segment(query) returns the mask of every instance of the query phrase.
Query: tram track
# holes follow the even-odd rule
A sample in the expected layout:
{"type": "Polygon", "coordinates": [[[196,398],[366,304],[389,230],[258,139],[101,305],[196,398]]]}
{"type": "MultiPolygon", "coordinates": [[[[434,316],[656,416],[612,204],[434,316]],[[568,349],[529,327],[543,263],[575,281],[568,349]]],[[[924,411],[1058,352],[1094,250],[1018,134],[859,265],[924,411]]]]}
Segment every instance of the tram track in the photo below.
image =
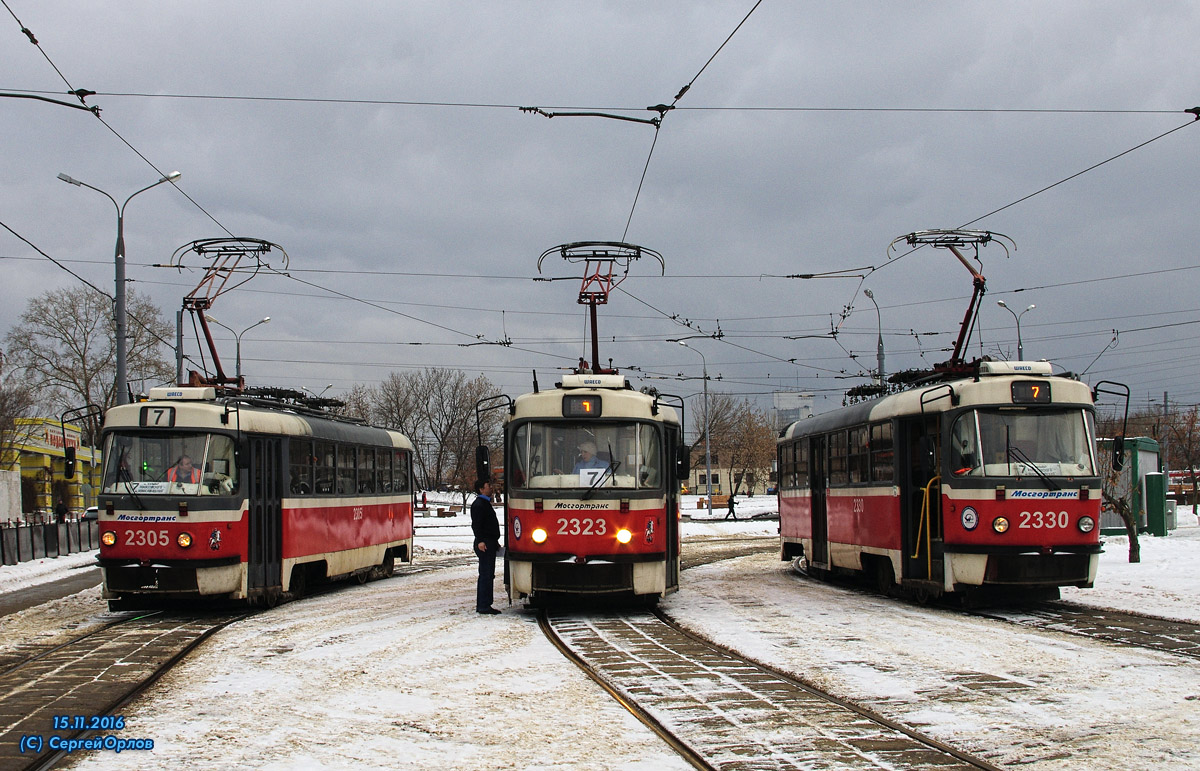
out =
{"type": "Polygon", "coordinates": [[[207,614],[155,613],[134,614],[31,656],[0,673],[0,769],[45,769],[53,767],[67,752],[56,747],[59,742],[82,739],[97,732],[123,739],[142,739],[122,736],[118,712],[215,632],[251,614],[245,611],[207,614]]]}
{"type": "Polygon", "coordinates": [[[977,609],[968,612],[976,616],[1028,628],[1059,632],[1101,641],[1200,659],[1200,624],[1169,619],[1066,602],[1043,602],[1017,608],[977,609]]]}
{"type": "Polygon", "coordinates": [[[646,612],[595,614],[541,612],[538,623],[555,646],[698,769],[789,769],[794,768],[999,769],[988,761],[948,745],[784,673],[754,661],[687,631],[663,614],[646,612]]]}

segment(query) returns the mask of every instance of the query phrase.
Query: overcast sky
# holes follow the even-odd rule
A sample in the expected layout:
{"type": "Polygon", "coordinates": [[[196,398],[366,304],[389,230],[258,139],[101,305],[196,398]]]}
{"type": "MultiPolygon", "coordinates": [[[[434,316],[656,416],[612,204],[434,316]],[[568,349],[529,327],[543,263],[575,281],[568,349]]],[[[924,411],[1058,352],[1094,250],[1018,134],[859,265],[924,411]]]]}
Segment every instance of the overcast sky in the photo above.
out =
{"type": "MultiPolygon", "coordinates": [[[[1200,72],[1194,64],[1200,6],[1186,2],[762,2],[723,48],[754,0],[623,2],[74,2],[6,0],[0,27],[0,91],[63,98],[70,87],[91,89],[102,116],[29,99],[0,98],[0,221],[91,282],[112,291],[116,209],[102,195],[55,179],[61,171],[122,199],[173,169],[182,172],[178,192],[163,184],[130,202],[125,219],[130,279],[171,317],[203,274],[150,267],[195,239],[235,234],[274,241],[288,252],[290,276],[264,275],[217,300],[212,315],[238,330],[272,316],[242,339],[243,369],[251,383],[340,391],[406,369],[437,365],[485,375],[512,396],[528,390],[534,368],[545,386],[588,350],[576,265],[547,257],[541,275],[571,281],[535,282],[539,254],[565,241],[624,240],[661,252],[666,266],[642,259],[600,313],[601,353],[640,384],[687,396],[700,390],[701,357],[668,340],[694,335],[717,389],[768,400],[773,390],[817,393],[819,410],[839,404],[845,388],[870,381],[881,324],[889,373],[946,360],[971,294],[971,274],[946,250],[886,250],[892,240],[915,230],[964,226],[1006,234],[1017,246],[1009,255],[996,243],[980,251],[988,289],[968,356],[1016,357],[1016,324],[997,299],[1020,311],[1025,357],[1131,386],[1135,405],[1200,402],[1197,230],[1200,129],[1185,110],[1200,104],[1200,72]],[[660,126],[590,117],[542,117],[516,108],[596,110],[646,119],[696,78],[660,126]],[[807,280],[785,276],[832,272],[841,276],[807,280]],[[465,344],[509,339],[513,347],[465,344]]],[[[79,282],[0,228],[0,334],[12,329],[30,296],[79,282]]],[[[223,334],[222,356],[233,370],[233,335],[223,334]]]]}

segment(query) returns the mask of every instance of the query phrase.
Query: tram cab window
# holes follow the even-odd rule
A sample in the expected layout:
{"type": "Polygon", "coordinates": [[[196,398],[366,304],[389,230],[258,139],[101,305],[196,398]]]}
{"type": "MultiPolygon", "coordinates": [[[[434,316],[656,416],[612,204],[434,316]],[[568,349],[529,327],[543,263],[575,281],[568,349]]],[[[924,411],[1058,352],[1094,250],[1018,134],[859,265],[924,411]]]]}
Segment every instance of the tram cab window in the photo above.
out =
{"type": "Polygon", "coordinates": [[[396,450],[393,453],[393,492],[408,492],[410,489],[410,478],[409,469],[410,463],[408,451],[396,450]]]}
{"type": "Polygon", "coordinates": [[[663,483],[663,454],[660,428],[652,423],[607,423],[592,421],[578,423],[555,421],[522,423],[513,433],[511,458],[513,466],[510,477],[515,488],[588,489],[594,485],[606,489],[659,489],[663,483]]]}
{"type": "Polygon", "coordinates": [[[103,489],[106,493],[148,495],[228,495],[237,488],[237,473],[232,439],[226,435],[194,433],[136,435],[112,433],[106,439],[104,456],[103,489]]]}
{"type": "Polygon", "coordinates": [[[1095,476],[1094,439],[1091,421],[1085,411],[1077,409],[1032,411],[1026,410],[981,409],[962,413],[951,428],[951,474],[958,477],[970,476],[1003,477],[1025,476],[1038,473],[1049,476],[1082,477],[1095,476]]]}

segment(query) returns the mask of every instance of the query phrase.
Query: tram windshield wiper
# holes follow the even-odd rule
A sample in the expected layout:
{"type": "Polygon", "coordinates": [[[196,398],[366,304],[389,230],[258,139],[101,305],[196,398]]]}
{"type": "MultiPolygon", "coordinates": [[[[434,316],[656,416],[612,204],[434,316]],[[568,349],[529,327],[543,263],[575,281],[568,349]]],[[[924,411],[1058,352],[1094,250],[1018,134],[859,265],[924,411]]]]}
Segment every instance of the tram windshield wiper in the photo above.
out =
{"type": "Polygon", "coordinates": [[[1053,490],[1058,490],[1062,487],[1054,481],[1038,467],[1038,465],[1023,451],[1017,447],[1008,444],[1007,450],[1010,466],[1014,458],[1020,463],[1029,468],[1044,482],[1048,489],[1053,490]]]}
{"type": "Polygon", "coordinates": [[[615,484],[615,473],[621,463],[614,459],[612,451],[611,444],[608,444],[609,462],[605,469],[596,478],[588,490],[582,494],[581,499],[588,499],[607,478],[611,478],[615,484]]]}

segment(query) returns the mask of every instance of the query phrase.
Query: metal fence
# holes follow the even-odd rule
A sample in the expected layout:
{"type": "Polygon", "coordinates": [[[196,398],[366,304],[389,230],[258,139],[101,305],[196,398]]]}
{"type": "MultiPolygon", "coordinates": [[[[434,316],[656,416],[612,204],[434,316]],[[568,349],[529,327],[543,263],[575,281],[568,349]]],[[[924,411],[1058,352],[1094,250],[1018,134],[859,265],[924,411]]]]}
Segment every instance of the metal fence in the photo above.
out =
{"type": "Polygon", "coordinates": [[[63,523],[31,524],[12,527],[0,527],[0,564],[11,565],[27,561],[98,549],[99,545],[98,523],[94,521],[70,521],[63,523]]]}

